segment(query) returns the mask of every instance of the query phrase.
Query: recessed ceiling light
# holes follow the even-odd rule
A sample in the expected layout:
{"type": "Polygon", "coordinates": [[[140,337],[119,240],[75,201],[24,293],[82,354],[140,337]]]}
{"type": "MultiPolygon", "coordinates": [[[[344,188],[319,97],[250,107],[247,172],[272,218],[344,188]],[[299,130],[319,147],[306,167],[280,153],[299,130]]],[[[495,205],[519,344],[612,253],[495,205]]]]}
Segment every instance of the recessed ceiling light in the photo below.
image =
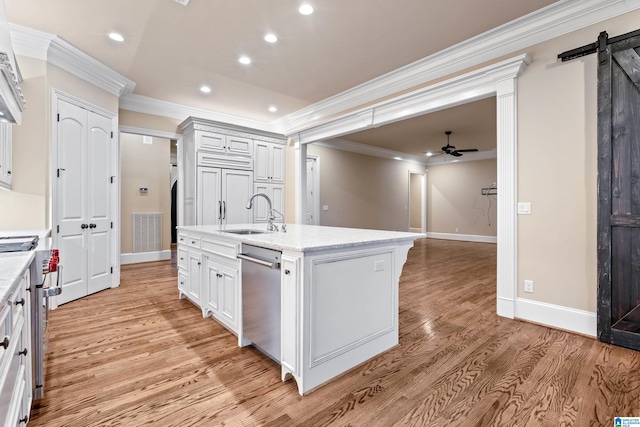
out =
{"type": "Polygon", "coordinates": [[[112,32],[109,34],[109,38],[115,41],[122,42],[124,41],[124,37],[120,34],[115,32],[112,32]]]}
{"type": "Polygon", "coordinates": [[[300,13],[304,15],[308,15],[312,14],[314,10],[312,6],[308,4],[304,4],[300,6],[299,11],[300,13]]]}
{"type": "Polygon", "coordinates": [[[264,40],[268,42],[269,43],[274,43],[278,40],[276,35],[272,33],[268,33],[270,34],[265,35],[264,40]]]}
{"type": "Polygon", "coordinates": [[[204,85],[200,87],[200,91],[203,93],[207,93],[205,94],[211,93],[211,88],[208,86],[204,85]]]}
{"type": "Polygon", "coordinates": [[[278,111],[277,107],[273,106],[270,106],[268,109],[268,111],[273,113],[278,111]]]}
{"type": "Polygon", "coordinates": [[[242,56],[239,58],[239,62],[242,64],[247,65],[251,63],[251,59],[247,56],[242,56]]]}
{"type": "Polygon", "coordinates": [[[428,152],[427,151],[426,156],[429,157],[433,156],[433,153],[432,152],[428,152]]]}

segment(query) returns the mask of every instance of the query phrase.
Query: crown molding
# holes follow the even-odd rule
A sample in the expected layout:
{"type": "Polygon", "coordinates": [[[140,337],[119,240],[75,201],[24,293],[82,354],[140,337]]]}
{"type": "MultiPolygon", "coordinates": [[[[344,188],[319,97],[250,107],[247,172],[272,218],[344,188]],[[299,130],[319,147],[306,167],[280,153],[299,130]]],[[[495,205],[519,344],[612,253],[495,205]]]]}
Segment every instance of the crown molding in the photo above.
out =
{"type": "Polygon", "coordinates": [[[58,36],[13,24],[9,24],[13,47],[16,54],[44,60],[118,97],[133,91],[135,83],[58,36]]]}
{"type": "Polygon", "coordinates": [[[312,122],[317,122],[340,113],[419,86],[434,80],[524,49],[531,46],[640,8],[640,0],[566,0],[558,2],[417,61],[282,117],[272,122],[272,126],[279,129],[284,133],[291,133],[295,130],[312,122]]]}
{"type": "Polygon", "coordinates": [[[532,60],[526,53],[517,56],[427,87],[403,94],[383,101],[361,110],[348,113],[334,119],[307,128],[303,128],[292,134],[287,135],[295,141],[303,144],[310,143],[329,138],[337,137],[359,131],[415,117],[472,101],[485,98],[494,94],[499,84],[508,84],[513,82],[532,60]]]}
{"type": "Polygon", "coordinates": [[[51,42],[49,46],[48,57],[48,62],[114,95],[119,97],[127,93],[131,93],[135,87],[135,83],[87,54],[70,43],[61,38],[56,36],[51,42]]]}
{"type": "Polygon", "coordinates": [[[10,35],[14,52],[17,55],[25,56],[45,61],[47,60],[49,46],[51,42],[56,36],[51,34],[15,24],[11,23],[9,25],[10,35]]]}
{"type": "Polygon", "coordinates": [[[337,138],[333,138],[328,140],[323,140],[315,142],[314,145],[362,154],[377,157],[420,164],[425,165],[429,164],[428,159],[421,156],[417,156],[401,152],[373,146],[337,138]]]}
{"type": "Polygon", "coordinates": [[[183,121],[190,117],[194,117],[263,131],[277,133],[269,123],[228,114],[215,112],[210,110],[188,106],[134,94],[126,94],[120,98],[119,108],[125,110],[171,118],[183,121]]]}

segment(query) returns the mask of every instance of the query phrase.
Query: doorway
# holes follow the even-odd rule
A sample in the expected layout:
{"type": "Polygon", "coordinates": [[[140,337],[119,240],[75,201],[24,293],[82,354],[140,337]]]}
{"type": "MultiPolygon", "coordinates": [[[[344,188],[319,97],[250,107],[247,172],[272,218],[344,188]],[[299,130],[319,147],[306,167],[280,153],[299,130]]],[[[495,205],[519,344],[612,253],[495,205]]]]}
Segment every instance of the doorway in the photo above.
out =
{"type": "Polygon", "coordinates": [[[319,206],[320,202],[319,193],[320,195],[319,184],[319,156],[311,155],[307,155],[306,170],[307,168],[306,180],[307,184],[306,189],[306,205],[305,224],[310,225],[320,225],[320,211],[319,206]]]}
{"type": "Polygon", "coordinates": [[[408,221],[408,230],[411,232],[422,233],[426,233],[427,227],[427,208],[426,181],[427,177],[425,172],[419,172],[409,171],[408,208],[409,216],[408,221]]]}

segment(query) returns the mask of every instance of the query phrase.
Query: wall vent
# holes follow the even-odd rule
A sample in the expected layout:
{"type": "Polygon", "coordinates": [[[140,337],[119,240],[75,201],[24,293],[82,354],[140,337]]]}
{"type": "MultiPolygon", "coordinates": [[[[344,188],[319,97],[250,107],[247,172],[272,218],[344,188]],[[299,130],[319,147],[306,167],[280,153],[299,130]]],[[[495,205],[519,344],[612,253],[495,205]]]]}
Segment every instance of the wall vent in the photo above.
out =
{"type": "Polygon", "coordinates": [[[132,253],[144,252],[161,251],[162,247],[162,213],[133,213],[133,246],[132,253]]]}

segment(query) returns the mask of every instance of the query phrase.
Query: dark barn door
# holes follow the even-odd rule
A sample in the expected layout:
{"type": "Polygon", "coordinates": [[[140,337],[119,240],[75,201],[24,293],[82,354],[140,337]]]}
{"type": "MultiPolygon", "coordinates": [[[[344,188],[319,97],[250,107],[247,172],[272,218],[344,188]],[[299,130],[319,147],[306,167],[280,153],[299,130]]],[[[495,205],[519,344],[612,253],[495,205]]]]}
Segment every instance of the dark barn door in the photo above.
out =
{"type": "Polygon", "coordinates": [[[640,350],[640,54],[640,35],[605,45],[604,42],[598,56],[598,275],[598,338],[602,341],[634,349],[640,350]]]}

